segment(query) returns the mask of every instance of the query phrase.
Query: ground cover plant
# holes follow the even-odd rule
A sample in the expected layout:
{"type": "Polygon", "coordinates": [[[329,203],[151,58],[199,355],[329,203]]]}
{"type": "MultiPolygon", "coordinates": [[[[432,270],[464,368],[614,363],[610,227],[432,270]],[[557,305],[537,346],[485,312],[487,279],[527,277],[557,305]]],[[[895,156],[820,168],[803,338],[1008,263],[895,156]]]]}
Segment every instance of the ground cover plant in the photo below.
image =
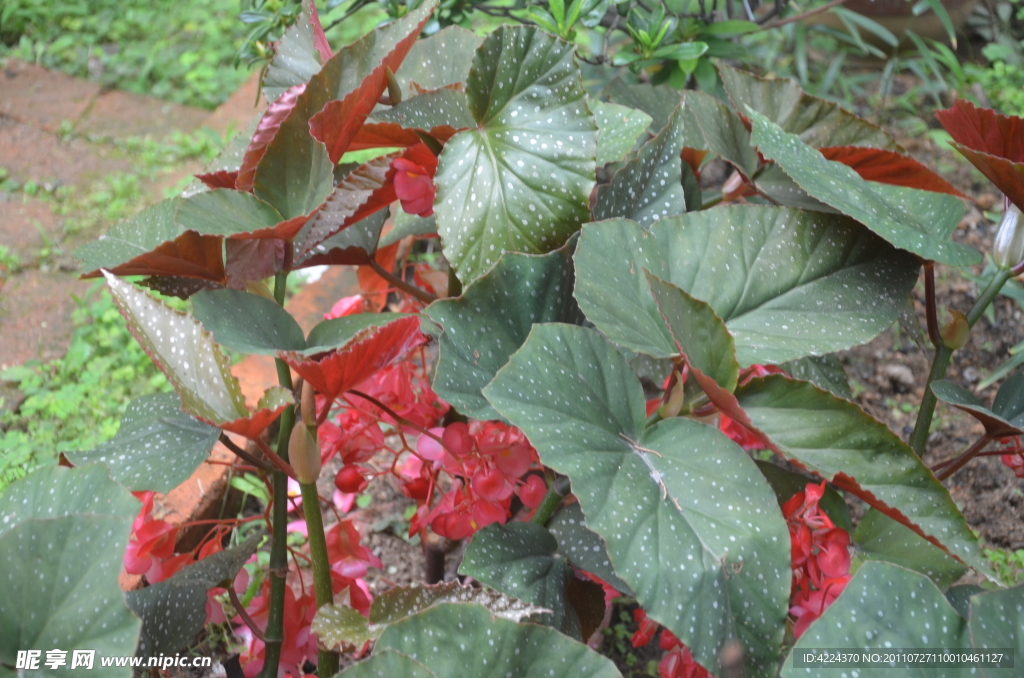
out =
{"type": "MultiPolygon", "coordinates": [[[[232,621],[246,642],[241,661],[245,675],[617,676],[617,665],[592,649],[612,620],[612,602],[627,600],[635,607],[636,648],[658,639],[660,676],[805,676],[794,652],[810,648],[1022,649],[1024,587],[1007,588],[940,480],[980,455],[1000,455],[1018,473],[1022,373],[1010,374],[990,404],[942,379],[956,350],[1024,258],[1024,227],[1010,206],[991,254],[995,272],[973,307],[940,324],[934,268],[978,263],[983,254],[949,238],[965,209],[956,189],[909,156],[886,132],[784,80],[763,79],[718,62],[714,94],[614,81],[592,97],[585,88],[573,45],[536,26],[502,26],[482,37],[454,25],[418,40],[437,6],[428,2],[334,53],[310,4],[281,41],[263,83],[271,103],[252,134],[243,136],[183,193],[145,210],[75,252],[90,276],[104,279],[132,334],[175,390],[133,400],[113,440],[18,480],[0,498],[0,556],[9,584],[0,598],[0,671],[26,666],[28,650],[74,644],[107,655],[172,653],[189,643],[206,621],[232,621]],[[869,341],[897,320],[921,275],[928,293],[926,328],[936,353],[909,445],[855,404],[834,353],[869,341]],[[153,496],[184,481],[218,441],[234,451],[251,487],[268,499],[263,513],[215,522],[203,543],[176,553],[176,527],[153,516],[153,496]],[[414,502],[407,531],[422,544],[428,583],[371,593],[367,573],[383,566],[346,512],[380,478],[414,502]],[[289,274],[314,265],[358,265],[361,293],[340,301],[307,333],[282,307],[289,274]],[[961,455],[930,468],[922,462],[937,398],[977,416],[986,432],[961,455]],[[275,357],[279,379],[255,405],[245,403],[225,350],[275,357]],[[728,164],[730,176],[713,189],[698,182],[713,157],[728,164]],[[148,584],[122,597],[116,578],[121,566],[148,584]],[[871,507],[854,529],[840,490],[871,507]],[[459,578],[444,581],[445,555],[462,544],[459,578]],[[446,264],[412,255],[424,240],[439,244],[446,264]],[[189,300],[187,313],[165,302],[168,295],[189,300]],[[969,570],[980,585],[957,584],[969,570]]],[[[1024,201],[1019,181],[1021,122],[960,102],[940,117],[959,149],[1016,204],[1024,201]]]]}

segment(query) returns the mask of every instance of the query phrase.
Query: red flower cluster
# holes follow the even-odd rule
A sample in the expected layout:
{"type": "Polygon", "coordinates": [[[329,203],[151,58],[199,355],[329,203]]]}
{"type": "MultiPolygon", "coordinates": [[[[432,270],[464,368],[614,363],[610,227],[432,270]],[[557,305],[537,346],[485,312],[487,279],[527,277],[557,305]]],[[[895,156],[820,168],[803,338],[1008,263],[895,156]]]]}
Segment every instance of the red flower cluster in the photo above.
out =
{"type": "Polygon", "coordinates": [[[137,492],[133,495],[143,503],[139,513],[133,523],[130,537],[124,557],[124,566],[127,573],[137,575],[145,575],[151,584],[171,576],[163,572],[163,561],[173,557],[177,534],[177,528],[166,521],[154,519],[152,515],[154,492],[137,492]]]}
{"type": "MultiPolygon", "coordinates": [[[[666,652],[658,664],[659,678],[713,678],[710,673],[693,658],[691,650],[668,629],[662,629],[659,641],[659,647],[666,652]]],[[[643,609],[637,608],[633,613],[634,619],[640,626],[631,639],[634,648],[642,647],[649,644],[659,629],[659,624],[648,617],[643,609]]]]}
{"type": "Polygon", "coordinates": [[[1019,437],[1015,436],[1008,440],[1010,446],[1003,451],[1007,452],[1000,457],[1003,464],[1010,468],[1018,478],[1024,478],[1024,448],[1022,448],[1019,437]]]}
{"type": "Polygon", "coordinates": [[[849,534],[841,528],[835,526],[828,516],[819,509],[818,503],[824,495],[826,484],[823,480],[820,484],[808,483],[804,491],[796,494],[782,506],[790,532],[793,579],[790,613],[796,618],[794,633],[798,639],[811,623],[819,617],[843,591],[850,578],[849,534]]]}
{"type": "MultiPolygon", "coordinates": [[[[297,596],[290,586],[285,588],[284,623],[284,633],[278,675],[298,678],[304,675],[302,668],[307,659],[317,660],[317,642],[310,630],[317,608],[312,589],[297,596]]],[[[242,657],[242,669],[246,678],[253,678],[262,670],[265,659],[265,643],[254,636],[248,626],[242,624],[236,628],[236,632],[246,643],[246,650],[242,657]]],[[[266,628],[269,615],[270,593],[270,577],[264,581],[260,594],[253,599],[246,611],[259,628],[266,628]]],[[[234,618],[235,623],[241,623],[240,618],[234,618]]]]}
{"type": "Polygon", "coordinates": [[[430,430],[433,437],[426,435],[420,436],[415,457],[410,458],[401,468],[400,475],[405,478],[404,488],[407,495],[422,502],[410,525],[410,535],[428,525],[439,535],[455,540],[461,539],[492,523],[504,523],[510,515],[511,497],[516,493],[527,507],[537,508],[546,493],[546,484],[538,475],[522,478],[530,469],[540,466],[537,453],[519,429],[497,422],[473,422],[468,425],[460,422],[430,430]],[[430,497],[441,469],[453,479],[451,488],[431,510],[430,497]]]}

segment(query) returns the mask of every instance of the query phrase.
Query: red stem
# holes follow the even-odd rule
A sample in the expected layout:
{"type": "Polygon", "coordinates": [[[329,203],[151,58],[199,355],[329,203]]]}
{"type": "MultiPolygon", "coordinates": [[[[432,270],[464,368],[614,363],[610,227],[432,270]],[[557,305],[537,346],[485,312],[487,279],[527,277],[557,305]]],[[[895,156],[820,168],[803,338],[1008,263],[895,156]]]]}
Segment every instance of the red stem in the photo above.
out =
{"type": "Polygon", "coordinates": [[[949,463],[949,466],[935,476],[940,482],[948,478],[981,452],[988,443],[992,441],[988,434],[984,435],[962,454],[954,459],[944,463],[943,466],[949,463]]]}

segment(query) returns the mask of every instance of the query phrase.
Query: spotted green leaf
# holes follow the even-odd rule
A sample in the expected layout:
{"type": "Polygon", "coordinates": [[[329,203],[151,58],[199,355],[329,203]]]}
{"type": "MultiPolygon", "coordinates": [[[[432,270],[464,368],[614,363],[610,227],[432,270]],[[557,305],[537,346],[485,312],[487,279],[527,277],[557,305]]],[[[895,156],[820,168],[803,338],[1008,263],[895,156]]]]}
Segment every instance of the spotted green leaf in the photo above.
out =
{"type": "MultiPolygon", "coordinates": [[[[320,265],[363,265],[369,262],[377,250],[381,231],[390,211],[385,208],[345,227],[339,232],[317,243],[307,251],[297,254],[294,267],[299,268],[320,265]]],[[[381,248],[390,243],[381,243],[381,248]]]]}
{"type": "Polygon", "coordinates": [[[286,390],[276,387],[269,389],[257,405],[257,412],[248,412],[237,380],[231,372],[230,360],[208,331],[190,315],[175,310],[126,281],[104,271],[111,294],[126,320],[129,330],[153,361],[165,374],[181,400],[183,409],[198,419],[251,438],[259,435],[291,400],[286,390]]]}
{"type": "Polygon", "coordinates": [[[683,146],[682,109],[677,109],[664,129],[641,148],[635,157],[630,159],[615,173],[610,184],[599,187],[593,213],[594,221],[618,217],[630,218],[645,227],[666,216],[685,213],[686,207],[682,184],[681,165],[681,154],[683,146]]]}
{"type": "Polygon", "coordinates": [[[179,202],[175,216],[176,223],[182,230],[192,230],[205,235],[231,236],[248,233],[266,228],[271,228],[283,220],[281,214],[269,204],[249,193],[228,189],[216,189],[201,193],[179,202]]]}
{"type": "Polygon", "coordinates": [[[589,216],[588,199],[594,185],[597,127],[588,107],[572,45],[534,28],[504,26],[487,37],[477,52],[465,87],[475,126],[450,138],[442,152],[435,181],[438,188],[435,209],[437,226],[446,256],[465,284],[486,272],[506,250],[540,254],[561,247],[589,216]]]}
{"type": "Polygon", "coordinates": [[[374,114],[372,119],[382,122],[393,122],[405,128],[415,128],[429,131],[435,127],[449,126],[455,129],[462,129],[476,124],[470,111],[467,97],[464,92],[453,89],[442,89],[409,98],[397,105],[374,114]]]}
{"type": "Polygon", "coordinates": [[[847,111],[836,103],[804,93],[796,82],[787,78],[762,78],[719,62],[718,67],[725,90],[738,111],[745,115],[748,106],[778,125],[788,133],[799,135],[803,142],[815,147],[832,146],[861,146],[903,152],[890,135],[879,127],[847,111]]]}
{"type": "Polygon", "coordinates": [[[752,142],[766,158],[773,160],[810,196],[857,220],[894,245],[928,259],[956,266],[978,263],[981,259],[980,254],[972,248],[949,240],[949,236],[956,227],[964,212],[964,205],[956,196],[866,181],[851,168],[839,162],[826,160],[821,153],[755,111],[747,110],[753,122],[752,142]]]}
{"type": "Polygon", "coordinates": [[[279,350],[302,350],[306,348],[306,342],[301,329],[295,319],[272,299],[232,288],[202,292],[192,297],[193,316],[211,333],[218,344],[242,353],[273,355],[279,350]]]}
{"type": "Polygon", "coordinates": [[[856,555],[863,560],[878,560],[896,564],[927,576],[941,589],[945,590],[967,572],[967,567],[905,526],[873,508],[865,513],[852,536],[856,555]]]}
{"type": "MultiPolygon", "coordinates": [[[[39,650],[44,661],[48,650],[67,649],[67,665],[51,671],[42,661],[38,670],[21,670],[16,675],[29,677],[60,676],[70,678],[82,675],[82,667],[71,669],[72,649],[96,649],[95,667],[102,657],[133,655],[139,637],[140,623],[127,609],[118,582],[132,521],[140,505],[127,491],[111,481],[102,467],[95,465],[80,468],[44,467],[13,483],[0,499],[0,568],[4,582],[0,590],[0,666],[15,667],[18,651],[39,650]]],[[[113,678],[130,678],[132,669],[107,668],[104,675],[113,678]]]]}
{"type": "Polygon", "coordinates": [[[716,381],[720,387],[730,392],[734,390],[738,382],[739,366],[736,360],[735,344],[724,323],[714,312],[707,303],[696,299],[681,289],[645,271],[646,277],[657,306],[680,353],[686,354],[689,365],[716,381]]]}
{"type": "MultiPolygon", "coordinates": [[[[1011,648],[1014,652],[1014,662],[1017,667],[1024,653],[1024,584],[1008,589],[980,593],[971,597],[970,618],[968,629],[973,647],[977,649],[994,648],[1011,648]]],[[[979,673],[987,678],[1000,678],[1008,674],[1007,669],[982,668],[979,673]]]]}
{"type": "Polygon", "coordinates": [[[586,521],[578,502],[562,507],[552,518],[546,527],[558,542],[558,551],[566,557],[573,566],[596,575],[619,591],[628,595],[632,595],[631,589],[614,571],[604,540],[586,526],[586,521]]]}
{"type": "Polygon", "coordinates": [[[220,430],[196,419],[181,409],[180,399],[174,394],[162,393],[138,397],[129,404],[114,438],[91,450],[65,452],[65,456],[76,467],[94,463],[106,466],[112,478],[132,491],[148,490],[166,493],[186,480],[207,457],[219,438],[220,430]]]}
{"type": "Polygon", "coordinates": [[[770,676],[783,633],[790,583],[788,532],[770,487],[745,452],[716,429],[688,418],[672,418],[645,430],[645,399],[640,383],[619,351],[596,331],[554,323],[535,326],[527,341],[483,391],[495,409],[524,431],[546,465],[569,477],[589,528],[604,538],[615,572],[632,588],[640,605],[687,644],[702,665],[720,674],[719,653],[733,639],[744,645],[750,676],[770,676]]]}
{"type": "Polygon", "coordinates": [[[320,642],[331,648],[339,648],[347,645],[360,647],[368,641],[377,639],[387,626],[441,603],[474,603],[486,608],[496,617],[518,621],[550,611],[485,587],[474,587],[464,586],[457,581],[425,586],[417,585],[392,587],[373,599],[368,618],[351,607],[342,605],[327,605],[320,608],[312,625],[312,631],[318,634],[320,642]]]}
{"type": "Polygon", "coordinates": [[[408,236],[436,235],[437,231],[435,217],[420,217],[416,215],[411,215],[400,209],[395,216],[393,228],[380,238],[379,247],[383,248],[408,236]]]}
{"type": "Polygon", "coordinates": [[[287,29],[277,45],[262,81],[263,92],[268,101],[274,101],[289,87],[306,82],[319,71],[321,65],[314,43],[313,27],[311,23],[311,10],[312,2],[303,2],[303,7],[297,21],[287,29]]]}
{"type": "Polygon", "coordinates": [[[856,405],[822,390],[807,382],[794,381],[780,374],[751,380],[736,391],[736,402],[752,427],[767,437],[771,446],[786,458],[792,459],[936,543],[967,564],[988,575],[991,571],[974,536],[946,489],[906,443],[856,405]]]}
{"type": "Polygon", "coordinates": [[[598,166],[623,160],[633,149],[637,141],[652,122],[651,117],[642,111],[617,104],[596,100],[589,102],[599,129],[596,160],[598,166]]]}
{"type": "Polygon", "coordinates": [[[504,254],[492,270],[472,283],[459,298],[439,300],[428,306],[424,313],[444,329],[439,338],[439,356],[433,384],[434,391],[462,413],[475,419],[486,420],[501,418],[479,392],[525,340],[534,323],[557,322],[581,324],[583,319],[572,293],[574,279],[571,259],[574,241],[560,249],[545,255],[504,254]]]}
{"type": "Polygon", "coordinates": [[[793,378],[808,381],[838,397],[852,400],[852,393],[841,360],[834,354],[829,354],[822,356],[809,356],[796,360],[783,363],[779,366],[793,378]]]}
{"type": "Polygon", "coordinates": [[[188,645],[203,628],[206,618],[207,592],[212,589],[232,580],[255,551],[264,535],[257,532],[240,544],[208,556],[200,561],[188,565],[168,579],[126,594],[128,607],[141,619],[143,624],[137,654],[144,657],[171,654],[188,645]]]}
{"type": "Polygon", "coordinates": [[[375,646],[375,653],[391,648],[427,666],[440,678],[463,678],[467,676],[502,676],[506,678],[620,678],[620,674],[611,661],[582,644],[563,635],[550,627],[495,618],[484,606],[462,603],[447,603],[432,607],[387,628],[375,646]]]}
{"type": "Polygon", "coordinates": [[[758,168],[759,162],[756,151],[750,146],[750,134],[740,118],[729,106],[707,93],[699,91],[685,91],[686,118],[685,127],[686,143],[688,147],[711,151],[730,163],[748,177],[752,177],[758,168]]]}
{"type": "Polygon", "coordinates": [[[602,96],[607,96],[612,102],[645,112],[652,118],[649,128],[650,134],[656,134],[665,127],[673,113],[678,107],[681,102],[681,96],[679,91],[669,85],[627,84],[618,77],[600,92],[602,96]]]}
{"type": "Polygon", "coordinates": [[[338,675],[347,678],[395,678],[400,676],[404,678],[436,678],[436,674],[422,664],[402,654],[391,649],[384,649],[368,658],[350,666],[338,675]]]}
{"type": "MultiPolygon", "coordinates": [[[[813,677],[822,675],[821,667],[797,668],[794,660],[804,648],[837,648],[879,651],[884,652],[885,648],[962,649],[968,647],[966,621],[959,616],[933,582],[923,575],[888,563],[869,562],[864,564],[847,585],[840,597],[808,628],[797,642],[784,665],[781,674],[785,678],[813,677]]],[[[895,670],[901,676],[912,678],[959,678],[970,675],[969,671],[950,667],[937,674],[936,669],[905,666],[895,670]]],[[[894,669],[885,665],[852,670],[861,678],[885,678],[893,675],[894,669]]]]}
{"type": "Polygon", "coordinates": [[[505,525],[493,524],[476,533],[466,550],[459,571],[503,593],[551,611],[537,617],[537,621],[551,626],[578,640],[582,640],[580,621],[567,599],[567,587],[569,579],[574,576],[564,556],[558,552],[558,543],[548,530],[539,525],[526,522],[512,522],[505,525]]]}
{"type": "Polygon", "coordinates": [[[678,351],[657,309],[643,273],[644,269],[710,305],[734,337],[739,364],[775,363],[842,349],[868,341],[891,324],[916,280],[917,260],[895,249],[857,223],[842,217],[789,209],[754,206],[726,206],[661,220],[648,229],[622,218],[585,226],[574,258],[576,266],[576,297],[586,317],[617,344],[656,357],[674,356],[678,351]]]}
{"type": "Polygon", "coordinates": [[[451,25],[415,43],[400,67],[395,74],[406,97],[413,96],[412,82],[427,90],[437,89],[466,81],[474,55],[484,39],[471,31],[456,25],[451,25]]]}

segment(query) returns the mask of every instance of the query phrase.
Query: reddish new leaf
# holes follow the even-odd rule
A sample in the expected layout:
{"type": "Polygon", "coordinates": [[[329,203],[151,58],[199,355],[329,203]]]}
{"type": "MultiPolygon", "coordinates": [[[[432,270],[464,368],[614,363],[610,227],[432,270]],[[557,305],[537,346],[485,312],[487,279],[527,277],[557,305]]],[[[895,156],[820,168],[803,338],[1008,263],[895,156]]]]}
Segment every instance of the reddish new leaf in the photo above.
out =
{"type": "Polygon", "coordinates": [[[914,159],[893,151],[855,146],[831,146],[818,149],[827,160],[838,161],[852,168],[865,180],[949,194],[962,198],[966,197],[938,175],[914,159]]]}
{"type": "Polygon", "coordinates": [[[418,37],[429,17],[427,14],[409,34],[397,43],[394,49],[390,51],[370,74],[365,77],[359,87],[340,100],[331,101],[318,113],[310,119],[309,126],[312,136],[326,145],[331,160],[336,163],[346,151],[387,87],[387,69],[396,72],[418,37]]]}
{"type": "Polygon", "coordinates": [[[265,392],[263,396],[257,404],[256,411],[249,415],[232,421],[219,424],[221,429],[255,440],[277,419],[286,407],[294,402],[291,392],[281,386],[273,386],[265,392]]]}
{"type": "Polygon", "coordinates": [[[427,339],[420,330],[420,319],[415,316],[404,316],[386,325],[370,327],[358,333],[340,349],[322,355],[318,358],[310,358],[299,352],[280,352],[279,356],[320,393],[331,400],[356,387],[364,381],[424,343],[427,339]]]}
{"type": "Polygon", "coordinates": [[[1003,116],[990,109],[981,109],[960,98],[950,109],[936,112],[936,117],[953,138],[955,147],[1018,207],[1024,206],[1024,119],[1014,116],[1003,116]]]}
{"type": "Polygon", "coordinates": [[[236,186],[238,171],[220,170],[213,172],[193,175],[211,189],[217,189],[221,188],[234,189],[236,186]]]}
{"type": "Polygon", "coordinates": [[[283,123],[294,109],[299,97],[306,89],[308,83],[300,83],[289,88],[278,98],[270,104],[264,113],[250,142],[238,171],[234,188],[251,193],[258,163],[265,155],[268,144],[274,139],[283,123]]]}
{"type": "Polygon", "coordinates": [[[699,181],[701,164],[704,158],[708,154],[708,150],[700,150],[688,147],[684,147],[681,156],[682,161],[688,164],[696,177],[699,181]]]}
{"type": "Polygon", "coordinates": [[[285,243],[281,240],[269,238],[267,239],[228,239],[226,243],[226,263],[227,287],[238,289],[245,289],[246,283],[253,280],[260,280],[270,277],[283,268],[285,254],[285,243]]]}

